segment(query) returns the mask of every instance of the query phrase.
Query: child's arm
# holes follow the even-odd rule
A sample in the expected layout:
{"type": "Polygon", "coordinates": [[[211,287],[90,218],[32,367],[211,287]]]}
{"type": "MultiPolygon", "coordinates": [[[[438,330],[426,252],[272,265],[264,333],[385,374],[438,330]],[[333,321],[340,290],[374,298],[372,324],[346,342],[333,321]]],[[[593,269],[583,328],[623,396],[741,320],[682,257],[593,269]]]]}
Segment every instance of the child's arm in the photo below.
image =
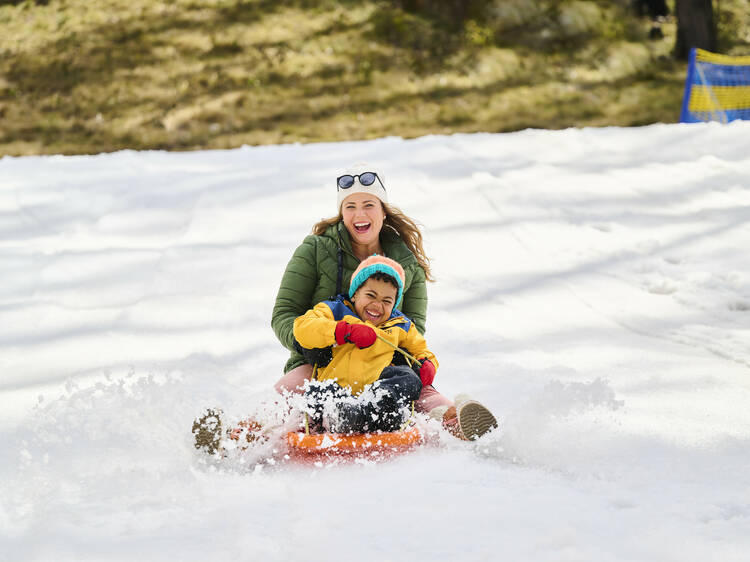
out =
{"type": "Polygon", "coordinates": [[[294,337],[301,346],[309,349],[327,347],[335,344],[342,345],[346,343],[352,343],[359,348],[367,348],[375,342],[376,336],[374,329],[367,325],[360,323],[350,323],[345,320],[336,321],[329,306],[324,303],[320,303],[305,314],[295,319],[293,329],[294,337]]]}
{"type": "Polygon", "coordinates": [[[328,347],[336,343],[334,335],[337,323],[333,316],[331,309],[324,303],[319,303],[314,308],[309,310],[303,315],[296,318],[293,324],[293,331],[294,337],[301,346],[308,349],[328,347]]]}
{"type": "Polygon", "coordinates": [[[425,339],[417,329],[414,323],[412,323],[409,329],[401,339],[399,346],[405,349],[412,355],[421,361],[427,358],[437,369],[438,363],[434,354],[429,350],[425,339]]]}
{"type": "Polygon", "coordinates": [[[412,365],[412,367],[418,375],[424,387],[432,384],[434,380],[438,363],[434,355],[427,347],[425,339],[412,323],[409,330],[400,345],[418,359],[420,363],[417,365],[412,365]]]}

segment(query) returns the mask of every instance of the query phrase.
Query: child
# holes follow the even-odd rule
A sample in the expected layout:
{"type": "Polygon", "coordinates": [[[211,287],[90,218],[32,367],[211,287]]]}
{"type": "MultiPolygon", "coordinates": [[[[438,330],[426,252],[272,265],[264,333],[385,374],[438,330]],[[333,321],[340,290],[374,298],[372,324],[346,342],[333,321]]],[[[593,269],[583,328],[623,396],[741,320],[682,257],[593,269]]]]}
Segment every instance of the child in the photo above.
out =
{"type": "Polygon", "coordinates": [[[330,360],[317,363],[316,382],[312,382],[306,396],[315,420],[321,422],[326,429],[335,433],[358,433],[375,430],[394,431],[401,426],[403,409],[419,397],[423,385],[432,384],[437,366],[435,356],[429,351],[425,340],[410,320],[397,309],[403,297],[404,271],[400,264],[384,256],[374,255],[362,261],[351,277],[348,300],[343,294],[332,300],[322,302],[294,321],[294,337],[305,352],[331,347],[330,360]],[[393,364],[395,346],[403,349],[420,361],[410,367],[393,364]],[[324,407],[325,402],[334,402],[332,409],[324,407]]]}

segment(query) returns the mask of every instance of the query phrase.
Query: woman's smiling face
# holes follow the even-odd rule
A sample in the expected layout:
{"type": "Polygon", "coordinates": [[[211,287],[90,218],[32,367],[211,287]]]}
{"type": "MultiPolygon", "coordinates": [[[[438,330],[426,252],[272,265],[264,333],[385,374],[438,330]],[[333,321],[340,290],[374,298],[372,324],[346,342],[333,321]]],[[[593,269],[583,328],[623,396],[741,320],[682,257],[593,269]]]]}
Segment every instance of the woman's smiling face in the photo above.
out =
{"type": "Polygon", "coordinates": [[[366,246],[378,243],[379,237],[385,218],[385,214],[382,203],[376,196],[362,192],[352,194],[344,200],[341,210],[343,221],[353,241],[358,244],[366,246]]]}

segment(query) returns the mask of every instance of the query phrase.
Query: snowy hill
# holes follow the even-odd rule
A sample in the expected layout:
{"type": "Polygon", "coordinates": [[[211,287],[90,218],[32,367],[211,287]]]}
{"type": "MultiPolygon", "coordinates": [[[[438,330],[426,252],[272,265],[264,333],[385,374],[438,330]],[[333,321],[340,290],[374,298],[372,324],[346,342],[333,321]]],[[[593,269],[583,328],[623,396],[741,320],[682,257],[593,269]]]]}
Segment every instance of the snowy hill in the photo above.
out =
{"type": "Polygon", "coordinates": [[[682,125],[465,135],[333,144],[271,146],[199,153],[123,152],[86,157],[3,158],[0,162],[0,551],[0,561],[131,560],[438,560],[745,561],[750,555],[750,183],[750,122],[725,125],[682,125]],[[429,286],[428,341],[442,363],[435,384],[448,396],[464,391],[486,403],[502,421],[501,429],[472,444],[438,433],[437,442],[387,463],[313,467],[264,462],[265,453],[212,466],[192,449],[190,424],[203,407],[217,405],[235,419],[269,404],[286,355],[269,328],[278,281],[292,252],[318,219],[335,214],[335,176],[344,166],[363,159],[383,174],[392,202],[422,223],[438,283],[429,286]]]}

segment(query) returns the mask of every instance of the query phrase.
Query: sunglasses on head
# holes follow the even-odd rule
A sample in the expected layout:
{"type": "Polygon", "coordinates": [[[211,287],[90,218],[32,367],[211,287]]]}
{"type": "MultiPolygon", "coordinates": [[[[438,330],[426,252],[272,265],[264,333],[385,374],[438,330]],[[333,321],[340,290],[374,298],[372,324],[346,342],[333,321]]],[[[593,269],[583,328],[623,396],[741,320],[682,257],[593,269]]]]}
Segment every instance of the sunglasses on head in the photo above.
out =
{"type": "Polygon", "coordinates": [[[337,185],[339,190],[344,189],[349,189],[354,185],[355,179],[359,179],[359,183],[364,186],[370,186],[377,180],[384,189],[382,182],[376,173],[372,172],[365,172],[358,175],[343,175],[337,178],[337,185]]]}

